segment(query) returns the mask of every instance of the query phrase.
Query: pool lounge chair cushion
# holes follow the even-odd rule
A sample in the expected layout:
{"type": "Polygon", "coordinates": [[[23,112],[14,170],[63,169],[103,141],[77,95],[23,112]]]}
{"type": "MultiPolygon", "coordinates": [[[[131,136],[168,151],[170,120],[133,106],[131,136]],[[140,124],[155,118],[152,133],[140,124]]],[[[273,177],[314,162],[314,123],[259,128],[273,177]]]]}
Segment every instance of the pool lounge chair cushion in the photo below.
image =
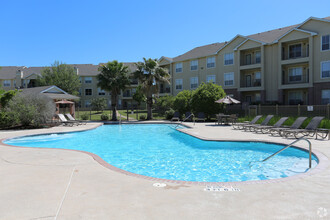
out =
{"type": "Polygon", "coordinates": [[[302,137],[308,136],[312,137],[316,134],[317,134],[318,127],[323,119],[324,119],[324,117],[316,116],[318,117],[313,117],[311,121],[309,123],[305,128],[306,129],[291,129],[285,130],[283,135],[286,137],[290,136],[294,136],[295,138],[299,138],[299,135],[304,136],[302,137]]]}
{"type": "Polygon", "coordinates": [[[233,129],[243,130],[241,129],[245,128],[242,126],[250,124],[254,124],[263,116],[261,115],[257,115],[256,117],[249,122],[237,123],[233,124],[233,129]]]}
{"type": "Polygon", "coordinates": [[[298,117],[292,125],[288,127],[286,126],[275,128],[271,128],[270,127],[269,132],[272,136],[276,135],[283,136],[283,131],[290,129],[296,129],[300,128],[300,127],[307,118],[308,117],[298,117]]]}

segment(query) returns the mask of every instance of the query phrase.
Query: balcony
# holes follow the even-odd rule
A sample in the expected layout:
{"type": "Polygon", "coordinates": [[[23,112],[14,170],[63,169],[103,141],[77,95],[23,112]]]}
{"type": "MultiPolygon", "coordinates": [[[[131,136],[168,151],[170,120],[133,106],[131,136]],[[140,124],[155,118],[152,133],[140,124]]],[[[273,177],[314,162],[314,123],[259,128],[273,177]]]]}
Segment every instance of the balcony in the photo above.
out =
{"type": "Polygon", "coordinates": [[[303,75],[294,75],[290,76],[286,75],[283,77],[282,78],[282,85],[287,85],[298,84],[309,83],[309,75],[305,74],[303,75]]]}
{"type": "Polygon", "coordinates": [[[170,87],[165,87],[167,88],[160,88],[160,89],[159,93],[162,94],[166,93],[170,93],[170,87]]]}
{"type": "Polygon", "coordinates": [[[123,97],[126,98],[132,97],[130,90],[126,90],[123,94],[123,97]]]}
{"type": "Polygon", "coordinates": [[[282,45],[281,58],[282,64],[298,63],[303,62],[308,62],[309,58],[309,44],[306,42],[298,42],[296,43],[290,43],[292,44],[287,43],[282,45]]]}
{"type": "Polygon", "coordinates": [[[138,80],[136,79],[131,79],[130,82],[131,85],[138,85],[138,80]]]}

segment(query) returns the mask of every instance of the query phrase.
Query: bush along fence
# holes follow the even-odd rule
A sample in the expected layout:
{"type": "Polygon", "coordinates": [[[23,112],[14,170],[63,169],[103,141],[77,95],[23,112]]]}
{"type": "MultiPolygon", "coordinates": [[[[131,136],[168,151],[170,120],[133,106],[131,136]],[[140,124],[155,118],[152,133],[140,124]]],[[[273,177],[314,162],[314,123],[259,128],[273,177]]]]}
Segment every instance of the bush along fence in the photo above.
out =
{"type": "Polygon", "coordinates": [[[262,105],[251,105],[246,107],[246,109],[243,109],[245,116],[262,115],[268,115],[270,114],[280,116],[298,117],[301,116],[310,117],[319,116],[323,116],[328,119],[330,119],[330,104],[326,105],[303,105],[297,104],[299,105],[274,105],[270,106],[262,105]]]}

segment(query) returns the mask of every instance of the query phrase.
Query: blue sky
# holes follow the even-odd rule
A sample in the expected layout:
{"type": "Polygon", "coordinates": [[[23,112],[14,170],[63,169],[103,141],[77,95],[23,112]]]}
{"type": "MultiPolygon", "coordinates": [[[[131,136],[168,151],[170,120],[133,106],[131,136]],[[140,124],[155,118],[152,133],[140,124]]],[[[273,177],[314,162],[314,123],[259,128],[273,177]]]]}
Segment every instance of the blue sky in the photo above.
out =
{"type": "Polygon", "coordinates": [[[122,62],[134,62],[139,61],[144,57],[159,58],[163,56],[175,57],[197,46],[218,42],[228,41],[237,34],[247,35],[299,23],[311,16],[320,17],[330,16],[330,0],[312,1],[308,0],[262,1],[253,0],[218,1],[214,0],[204,1],[182,1],[178,0],[158,1],[129,1],[95,0],[91,1],[77,0],[39,0],[19,1],[12,0],[0,2],[0,66],[46,66],[57,60],[70,64],[78,64],[89,63],[96,64],[113,60],[118,60],[122,62]]]}

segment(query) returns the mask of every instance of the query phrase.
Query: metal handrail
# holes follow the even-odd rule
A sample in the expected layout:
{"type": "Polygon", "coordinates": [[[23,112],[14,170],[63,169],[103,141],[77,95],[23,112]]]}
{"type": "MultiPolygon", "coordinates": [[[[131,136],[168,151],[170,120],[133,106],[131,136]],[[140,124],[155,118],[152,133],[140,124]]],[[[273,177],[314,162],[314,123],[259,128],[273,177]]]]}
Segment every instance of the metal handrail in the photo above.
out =
{"type": "Polygon", "coordinates": [[[195,122],[194,115],[192,112],[191,114],[178,124],[173,128],[176,128],[188,119],[192,116],[193,116],[193,121],[195,126],[195,122]]]}
{"type": "Polygon", "coordinates": [[[278,151],[270,156],[261,161],[262,162],[264,162],[276,155],[288,148],[290,147],[294,144],[302,140],[306,141],[307,143],[308,141],[309,147],[309,168],[311,168],[312,164],[312,146],[311,142],[307,139],[302,137],[303,138],[300,138],[296,140],[282,149],[278,151]]]}

